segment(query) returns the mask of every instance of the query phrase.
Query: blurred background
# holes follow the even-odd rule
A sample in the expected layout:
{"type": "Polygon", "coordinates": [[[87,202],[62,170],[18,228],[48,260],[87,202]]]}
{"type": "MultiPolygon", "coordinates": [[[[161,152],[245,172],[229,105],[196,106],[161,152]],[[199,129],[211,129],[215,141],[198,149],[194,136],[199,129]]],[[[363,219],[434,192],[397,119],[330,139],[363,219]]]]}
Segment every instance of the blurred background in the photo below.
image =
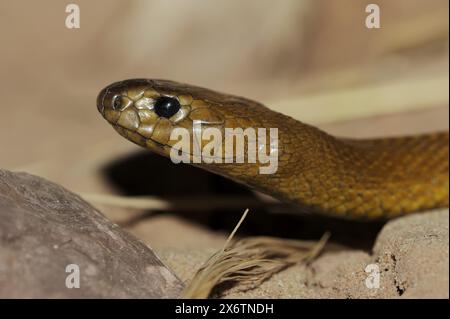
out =
{"type": "MultiPolygon", "coordinates": [[[[136,77],[168,79],[188,83],[254,99],[274,109],[308,123],[314,124],[335,135],[359,137],[405,134],[448,129],[448,0],[416,0],[376,1],[381,11],[381,29],[367,29],[365,7],[373,1],[295,0],[204,1],[198,0],[111,1],[71,1],[80,6],[81,24],[79,30],[65,27],[67,1],[36,1],[0,0],[0,110],[0,168],[28,172],[58,183],[79,194],[166,195],[170,197],[208,195],[208,190],[214,189],[216,193],[248,195],[245,190],[194,170],[175,167],[169,162],[153,158],[115,133],[97,112],[95,102],[97,93],[110,82],[136,77]],[[198,184],[189,185],[194,176],[198,184]],[[181,179],[185,176],[191,177],[187,183],[181,179]]],[[[142,210],[94,203],[102,212],[150,244],[162,255],[170,253],[170,248],[198,250],[219,247],[242,211],[238,205],[234,207],[231,221],[223,229],[221,215],[211,215],[195,209],[181,215],[174,207],[168,214],[142,215],[142,210]]],[[[263,236],[267,229],[263,227],[254,231],[263,236]]]]}

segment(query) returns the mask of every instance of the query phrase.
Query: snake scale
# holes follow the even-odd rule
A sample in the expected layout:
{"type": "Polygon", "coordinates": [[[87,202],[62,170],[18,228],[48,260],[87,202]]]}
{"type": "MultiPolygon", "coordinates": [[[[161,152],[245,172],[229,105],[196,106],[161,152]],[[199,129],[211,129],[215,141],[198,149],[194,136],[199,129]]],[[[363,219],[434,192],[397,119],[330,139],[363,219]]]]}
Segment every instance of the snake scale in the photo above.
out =
{"type": "Polygon", "coordinates": [[[274,111],[255,101],[194,86],[163,80],[132,79],[114,83],[103,89],[97,97],[97,108],[105,119],[125,138],[158,154],[169,157],[173,143],[169,137],[174,128],[183,127],[192,132],[193,120],[200,121],[204,127],[227,128],[278,128],[278,170],[272,175],[259,174],[258,166],[253,163],[199,163],[194,165],[244,184],[283,201],[299,205],[301,209],[314,212],[353,219],[385,219],[441,207],[448,207],[449,179],[448,161],[449,157],[449,133],[445,132],[388,138],[354,139],[334,137],[314,127],[274,111]]]}

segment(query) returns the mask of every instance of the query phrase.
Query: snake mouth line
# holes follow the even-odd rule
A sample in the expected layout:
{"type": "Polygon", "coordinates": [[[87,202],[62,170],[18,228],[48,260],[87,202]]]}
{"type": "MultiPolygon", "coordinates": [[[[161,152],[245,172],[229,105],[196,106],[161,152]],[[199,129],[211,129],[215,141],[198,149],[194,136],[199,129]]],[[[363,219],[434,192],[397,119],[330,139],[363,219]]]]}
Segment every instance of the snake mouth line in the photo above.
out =
{"type": "Polygon", "coordinates": [[[201,124],[194,124],[192,133],[185,128],[176,128],[170,133],[169,143],[164,143],[144,136],[119,124],[114,124],[116,130],[123,136],[139,145],[149,148],[169,158],[176,164],[181,163],[229,164],[233,163],[240,164],[269,164],[266,166],[260,166],[258,171],[262,174],[275,174],[278,168],[278,128],[271,128],[269,131],[269,145],[267,142],[265,128],[258,128],[258,139],[255,131],[253,137],[249,136],[250,128],[245,128],[245,135],[243,129],[232,128],[225,128],[225,137],[222,136],[222,130],[217,128],[211,127],[207,128],[209,134],[211,134],[211,130],[215,130],[215,134],[210,135],[213,138],[205,139],[201,128],[201,124]],[[243,137],[247,135],[247,140],[243,137]],[[261,133],[263,129],[265,134],[261,133]],[[203,142],[207,140],[207,144],[203,142]],[[269,152],[267,155],[267,148],[269,152]]]}

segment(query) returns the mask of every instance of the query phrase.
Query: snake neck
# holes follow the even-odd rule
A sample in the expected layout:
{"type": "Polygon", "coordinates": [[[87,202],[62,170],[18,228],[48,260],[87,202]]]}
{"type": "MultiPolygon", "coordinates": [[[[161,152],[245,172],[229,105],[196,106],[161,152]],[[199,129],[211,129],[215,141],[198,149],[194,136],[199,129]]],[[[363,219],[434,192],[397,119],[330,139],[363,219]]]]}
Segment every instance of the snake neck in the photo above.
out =
{"type": "Polygon", "coordinates": [[[258,164],[242,163],[208,165],[202,167],[285,201],[289,201],[300,206],[305,210],[354,219],[390,218],[412,212],[448,206],[448,132],[407,137],[358,140],[336,138],[316,128],[271,111],[270,117],[260,116],[265,121],[258,123],[263,127],[278,128],[278,168],[275,173],[268,175],[260,173],[258,164]]]}

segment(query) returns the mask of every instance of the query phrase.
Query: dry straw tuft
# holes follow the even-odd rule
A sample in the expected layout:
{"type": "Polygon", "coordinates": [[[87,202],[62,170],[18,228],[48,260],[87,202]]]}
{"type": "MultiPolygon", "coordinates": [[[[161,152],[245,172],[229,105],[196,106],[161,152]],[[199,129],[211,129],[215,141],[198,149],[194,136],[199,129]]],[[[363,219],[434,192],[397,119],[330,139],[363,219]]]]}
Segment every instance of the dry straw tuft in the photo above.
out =
{"type": "Polygon", "coordinates": [[[243,215],[235,228],[228,238],[223,248],[211,256],[197,272],[185,289],[182,297],[189,298],[208,298],[215,287],[225,282],[233,282],[238,284],[240,290],[248,290],[256,287],[274,274],[291,265],[302,262],[309,262],[319,254],[329,237],[327,232],[318,243],[307,243],[296,240],[290,240],[267,237],[252,237],[242,239],[230,244],[231,240],[248,213],[248,208],[243,215]]]}

